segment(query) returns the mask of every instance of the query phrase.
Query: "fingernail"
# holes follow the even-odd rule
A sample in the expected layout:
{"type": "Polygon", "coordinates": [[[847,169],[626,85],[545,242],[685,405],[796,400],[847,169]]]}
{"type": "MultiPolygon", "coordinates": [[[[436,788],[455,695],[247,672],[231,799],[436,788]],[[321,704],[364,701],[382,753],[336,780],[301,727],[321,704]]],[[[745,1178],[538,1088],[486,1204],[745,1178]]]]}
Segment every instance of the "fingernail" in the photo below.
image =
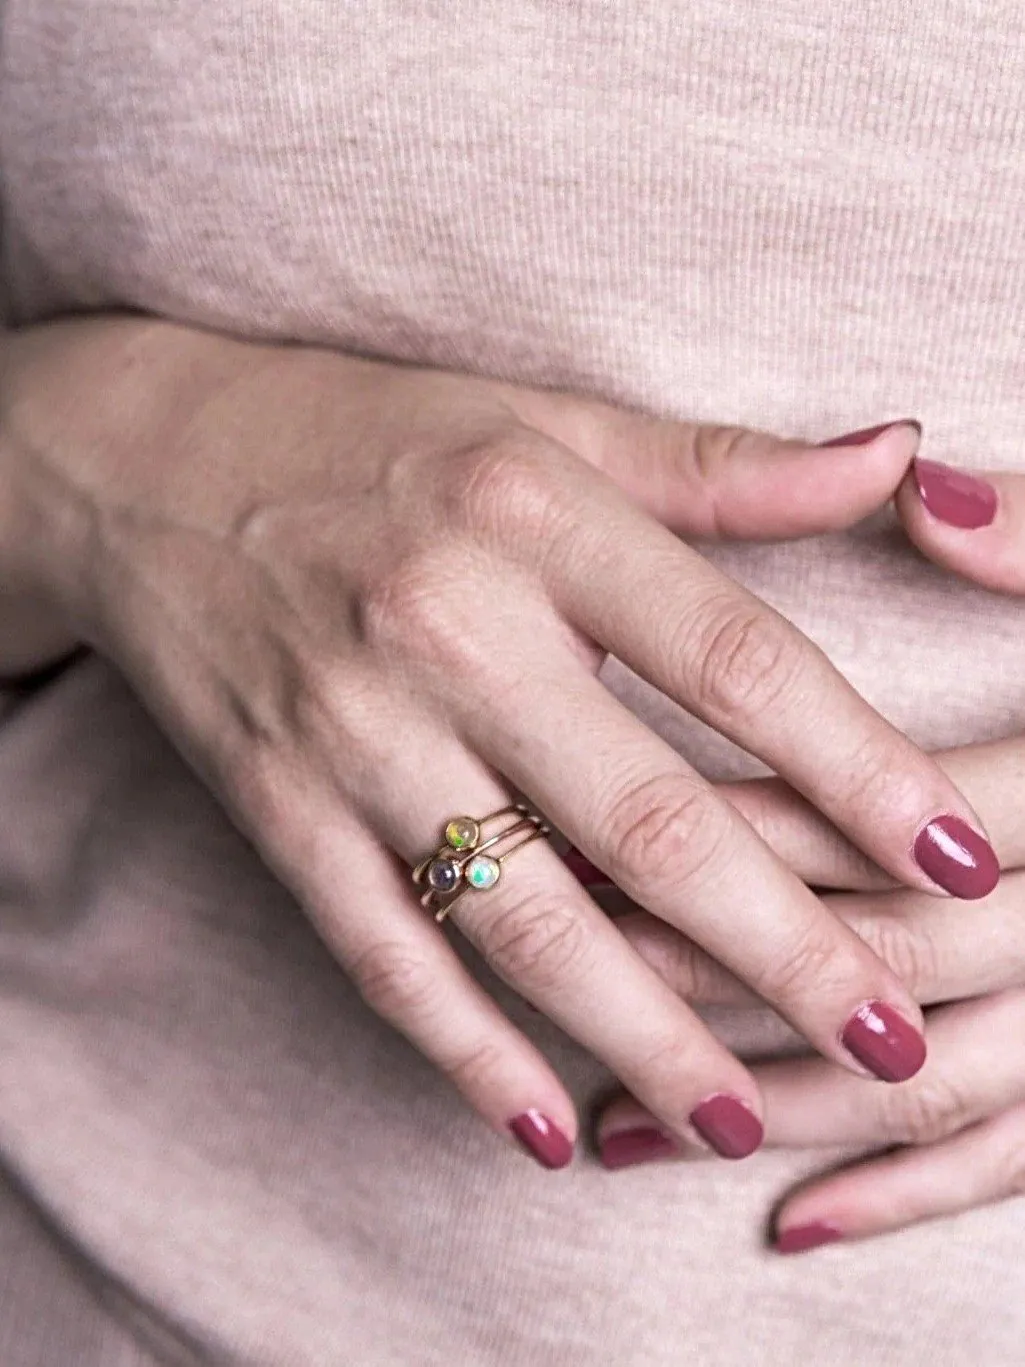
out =
{"type": "Polygon", "coordinates": [[[996,489],[986,481],[939,462],[916,458],[913,463],[917,489],[926,510],[939,521],[961,529],[977,529],[991,524],[995,518],[998,502],[996,489]]]}
{"type": "Polygon", "coordinates": [[[916,863],[936,884],[960,900],[975,900],[985,897],[997,886],[1000,876],[999,862],[990,844],[985,838],[957,816],[946,814],[929,821],[914,842],[913,853],[916,863]]]}
{"type": "Polygon", "coordinates": [[[639,1127],[609,1135],[600,1142],[600,1156],[602,1164],[610,1171],[651,1161],[672,1157],[679,1153],[679,1146],[673,1138],[659,1129],[652,1127],[639,1127]]]}
{"type": "Polygon", "coordinates": [[[823,1222],[815,1222],[793,1227],[778,1234],[774,1247],[776,1252],[783,1255],[794,1254],[807,1251],[843,1238],[843,1232],[834,1225],[823,1222]]]}
{"type": "Polygon", "coordinates": [[[871,1001],[859,1008],[847,1023],[841,1037],[844,1046],[852,1056],[883,1081],[894,1083],[902,1082],[912,1077],[921,1069],[926,1057],[926,1044],[920,1032],[891,1007],[882,1001],[871,1001]]]}
{"type": "Polygon", "coordinates": [[[535,1109],[531,1109],[514,1118],[509,1124],[508,1128],[524,1149],[544,1167],[553,1170],[564,1168],[572,1160],[574,1145],[551,1120],[535,1109]]]}
{"type": "Polygon", "coordinates": [[[858,446],[867,445],[877,437],[891,428],[900,425],[911,426],[921,437],[922,429],[921,423],[913,419],[904,419],[884,423],[870,428],[858,430],[817,444],[821,448],[847,446],[858,446]]]}
{"type": "Polygon", "coordinates": [[[613,886],[607,874],[589,861],[579,850],[571,847],[562,857],[565,864],[578,880],[585,886],[613,886]]]}
{"type": "Polygon", "coordinates": [[[748,1156],[759,1147],[763,1139],[763,1127],[751,1110],[738,1099],[727,1094],[716,1094],[701,1102],[690,1115],[690,1121],[694,1128],[720,1156],[731,1159],[740,1159],[748,1156]]]}

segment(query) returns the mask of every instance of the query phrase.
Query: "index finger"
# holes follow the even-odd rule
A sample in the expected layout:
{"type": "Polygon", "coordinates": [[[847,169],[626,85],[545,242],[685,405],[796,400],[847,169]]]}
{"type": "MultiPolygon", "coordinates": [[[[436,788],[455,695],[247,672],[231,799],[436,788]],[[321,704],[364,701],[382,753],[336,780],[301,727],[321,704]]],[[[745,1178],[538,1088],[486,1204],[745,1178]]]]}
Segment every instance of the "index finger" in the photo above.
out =
{"type": "Polygon", "coordinates": [[[566,478],[559,482],[583,504],[583,514],[564,530],[565,545],[542,563],[548,592],[568,620],[660,689],[781,774],[880,866],[907,885],[971,900],[988,895],[999,879],[999,865],[977,815],[938,764],[874,711],[812,642],[785,619],[629,503],[591,471],[589,480],[566,478]]]}

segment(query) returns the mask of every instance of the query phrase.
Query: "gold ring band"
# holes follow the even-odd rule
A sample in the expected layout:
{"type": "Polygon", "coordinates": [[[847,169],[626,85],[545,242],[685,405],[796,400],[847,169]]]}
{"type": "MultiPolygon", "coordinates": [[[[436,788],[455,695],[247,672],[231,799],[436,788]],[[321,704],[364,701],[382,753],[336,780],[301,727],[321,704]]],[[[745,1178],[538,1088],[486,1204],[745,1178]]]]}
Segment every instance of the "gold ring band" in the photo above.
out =
{"type": "Polygon", "coordinates": [[[515,852],[533,840],[547,836],[551,830],[537,814],[531,812],[525,805],[516,803],[480,819],[466,816],[455,817],[445,825],[442,845],[413,869],[412,878],[416,886],[428,885],[420,897],[420,905],[433,913],[436,922],[441,923],[460,899],[471,891],[486,891],[499,881],[505,861],[515,852]],[[487,828],[496,821],[503,822],[500,829],[490,834],[487,828]],[[505,846],[501,854],[495,849],[497,845],[505,846]]]}

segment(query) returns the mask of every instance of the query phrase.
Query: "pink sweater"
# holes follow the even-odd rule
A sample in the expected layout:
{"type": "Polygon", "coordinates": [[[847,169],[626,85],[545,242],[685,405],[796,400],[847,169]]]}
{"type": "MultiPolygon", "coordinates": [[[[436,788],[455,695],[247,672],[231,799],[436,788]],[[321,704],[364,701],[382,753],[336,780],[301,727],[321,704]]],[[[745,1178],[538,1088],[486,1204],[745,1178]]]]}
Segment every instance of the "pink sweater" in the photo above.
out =
{"type": "MultiPolygon", "coordinates": [[[[1025,8],[1008,0],[878,0],[814,6],[803,0],[590,0],[246,0],[0,0],[0,155],[9,318],[24,323],[64,308],[125,305],[246,334],[323,341],[369,353],[594,392],[662,412],[822,437],[908,413],[925,422],[927,455],[970,465],[1021,466],[1025,338],[1025,8]]],[[[742,1165],[702,1164],[607,1175],[587,1156],[561,1177],[538,1172],[483,1129],[415,1054],[366,1012],[299,915],[105,667],[92,661],[0,726],[0,1159],[12,1182],[0,1188],[0,1361],[7,1367],[115,1367],[153,1362],[380,1367],[676,1367],[680,1364],[847,1367],[1011,1367],[1025,1356],[1020,1202],[806,1261],[773,1259],[760,1243],[772,1202],[834,1155],[768,1153],[742,1165]]],[[[923,743],[943,745],[1019,731],[1025,713],[1025,634],[1019,605],[958,585],[922,564],[882,518],[848,536],[716,551],[717,560],[810,632],[873,703],[923,743]]],[[[605,682],[708,774],[746,774],[750,763],[612,660],[605,682]]],[[[586,1103],[606,1080],[592,1060],[499,991],[586,1103]]],[[[729,1041],[761,1049],[785,1036],[767,1017],[718,1020],[729,1041]]]]}

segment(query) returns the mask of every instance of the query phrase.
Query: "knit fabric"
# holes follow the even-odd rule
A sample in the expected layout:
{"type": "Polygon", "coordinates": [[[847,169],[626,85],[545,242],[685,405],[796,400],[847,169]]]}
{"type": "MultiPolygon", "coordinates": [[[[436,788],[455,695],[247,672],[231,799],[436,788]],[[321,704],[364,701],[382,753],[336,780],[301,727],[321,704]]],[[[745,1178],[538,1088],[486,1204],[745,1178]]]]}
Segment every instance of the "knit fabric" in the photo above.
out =
{"type": "MultiPolygon", "coordinates": [[[[0,0],[0,166],[9,321],[23,325],[63,310],[127,306],[248,336],[323,342],[358,352],[587,392],[681,418],[745,424],[818,439],[905,414],[925,423],[925,454],[967,466],[1020,467],[1025,355],[1025,9],[1009,0],[915,0],[809,5],[804,0],[448,1],[342,0],[0,0]]],[[[20,1367],[212,1362],[260,1367],[595,1367],[740,1366],[1012,1367],[1025,1353],[1022,1205],[1015,1201],[876,1241],[783,1261],[763,1248],[770,1209],[793,1184],[842,1155],[768,1152],[740,1165],[711,1162],[605,1174],[587,1153],[565,1174],[545,1174],[489,1133],[418,1057],[363,1007],[301,916],[105,665],[88,659],[4,719],[0,741],[0,1158],[10,1179],[1,1297],[0,1361],[20,1367]]],[[[716,548],[711,555],[815,638],[866,696],[919,742],[938,747],[1019,732],[1025,712],[1025,637],[1021,605],[962,585],[923,563],[883,515],[851,533],[787,545],[716,548]]],[[[613,659],[601,677],[644,720],[712,777],[753,773],[755,765],[613,659]]],[[[517,1021],[547,1051],[586,1111],[608,1080],[600,1066],[477,969],[517,1021]]],[[[713,1023],[731,1045],[757,1053],[793,1043],[768,1014],[720,1015],[713,1023]]]]}

